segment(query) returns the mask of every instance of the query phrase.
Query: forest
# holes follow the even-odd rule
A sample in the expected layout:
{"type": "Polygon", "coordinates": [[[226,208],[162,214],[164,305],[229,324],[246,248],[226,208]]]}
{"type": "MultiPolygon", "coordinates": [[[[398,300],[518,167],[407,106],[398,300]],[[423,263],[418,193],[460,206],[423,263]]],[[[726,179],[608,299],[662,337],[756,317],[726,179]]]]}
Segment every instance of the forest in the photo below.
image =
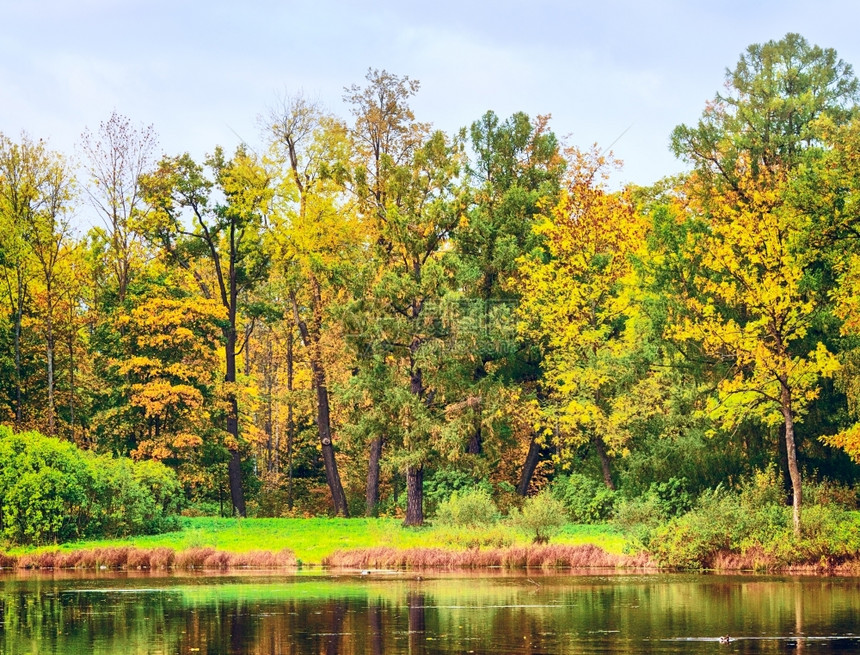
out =
{"type": "Polygon", "coordinates": [[[550,116],[485,114],[455,134],[436,130],[410,109],[419,81],[372,68],[363,81],[344,89],[342,116],[301,95],[286,96],[259,114],[261,145],[246,144],[230,154],[217,147],[201,162],[184,153],[160,154],[156,129],[115,112],[81,135],[76,153],[55,152],[41,136],[0,134],[0,421],[11,433],[38,432],[98,456],[158,462],[176,473],[175,490],[161,469],[152,473],[197,513],[243,516],[396,516],[418,526],[454,492],[481,489],[502,509],[522,506],[523,498],[554,486],[573,497],[583,521],[607,518],[619,502],[651,495],[685,508],[715,489],[740,489],[760,476],[772,476],[799,535],[806,494],[854,495],[860,472],[860,100],[855,71],[834,52],[792,33],[744,51],[695,123],[678,125],[669,138],[680,172],[649,187],[614,187],[611,178],[621,165],[606,148],[574,148],[554,133],[550,116]],[[82,234],[76,216],[97,213],[99,224],[82,234]]]}

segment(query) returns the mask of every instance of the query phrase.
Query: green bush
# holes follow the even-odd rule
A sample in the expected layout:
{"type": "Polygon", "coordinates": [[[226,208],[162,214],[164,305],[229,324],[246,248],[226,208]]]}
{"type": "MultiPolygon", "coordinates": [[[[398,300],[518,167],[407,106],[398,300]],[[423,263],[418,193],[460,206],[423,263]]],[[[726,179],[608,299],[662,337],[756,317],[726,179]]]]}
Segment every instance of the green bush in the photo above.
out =
{"type": "Polygon", "coordinates": [[[180,481],[173,471],[162,463],[150,460],[142,460],[134,463],[132,474],[134,479],[147,495],[147,501],[144,507],[141,531],[147,534],[154,534],[176,530],[180,528],[179,515],[184,503],[184,498],[180,481]]]}
{"type": "Polygon", "coordinates": [[[93,493],[100,511],[93,519],[85,536],[126,536],[134,534],[152,534],[178,529],[178,514],[182,497],[181,486],[175,474],[163,464],[153,461],[134,462],[126,458],[114,458],[107,456],[92,456],[88,454],[92,469],[93,493]]]}
{"type": "Polygon", "coordinates": [[[435,522],[442,526],[467,527],[474,526],[486,526],[495,523],[498,519],[499,512],[489,493],[484,488],[474,488],[469,490],[456,491],[446,500],[440,503],[436,511],[435,522]]]}
{"type": "Polygon", "coordinates": [[[804,508],[801,514],[801,537],[796,539],[789,523],[779,534],[774,534],[763,546],[764,553],[768,554],[777,566],[798,563],[830,565],[857,554],[860,550],[860,525],[857,517],[853,513],[833,504],[811,505],[804,508]]]}
{"type": "Polygon", "coordinates": [[[737,496],[718,487],[715,491],[702,493],[695,509],[662,525],[654,531],[649,544],[649,552],[661,565],[675,568],[692,569],[707,568],[715,554],[732,549],[733,540],[743,536],[744,532],[739,527],[742,522],[740,507],[737,496]]]}
{"type": "Polygon", "coordinates": [[[671,478],[664,482],[651,484],[646,492],[640,497],[615,500],[613,523],[628,534],[635,549],[648,549],[657,529],[665,523],[689,510],[692,505],[691,495],[686,491],[686,479],[671,478]]]}
{"type": "Polygon", "coordinates": [[[561,476],[552,484],[551,491],[553,497],[563,503],[572,522],[579,523],[595,523],[604,521],[612,517],[615,501],[616,493],[607,488],[605,484],[581,474],[575,473],[568,475],[561,476]]]}
{"type": "MultiPolygon", "coordinates": [[[[488,494],[492,494],[492,485],[487,479],[476,480],[474,474],[456,469],[439,469],[427,476],[424,481],[423,494],[425,510],[429,515],[435,514],[439,505],[448,499],[456,492],[463,492],[478,488],[485,490],[488,494]]],[[[403,500],[405,504],[405,493],[403,500]]]]}
{"type": "MultiPolygon", "coordinates": [[[[801,514],[801,537],[794,536],[791,508],[786,505],[780,480],[775,468],[771,467],[753,475],[732,492],[721,488],[702,494],[692,511],[652,529],[648,548],[653,557],[663,566],[691,569],[710,567],[719,553],[755,554],[770,566],[784,566],[794,564],[831,564],[860,552],[860,526],[856,515],[832,499],[832,486],[810,485],[810,501],[804,504],[801,514]]],[[[840,488],[836,496],[851,502],[851,494],[840,488]]]]}
{"type": "Polygon", "coordinates": [[[521,510],[513,509],[510,516],[510,523],[516,528],[531,536],[534,543],[548,543],[551,537],[558,533],[568,520],[564,505],[546,490],[537,495],[527,498],[524,502],[521,510]]]}
{"type": "Polygon", "coordinates": [[[627,535],[633,550],[648,550],[654,531],[667,519],[664,509],[657,498],[651,495],[646,495],[638,498],[619,500],[615,505],[615,512],[612,523],[627,535]]]}
{"type": "Polygon", "coordinates": [[[176,514],[181,493],[175,474],[162,464],[154,462],[135,463],[128,459],[94,455],[82,451],[73,444],[34,432],[14,434],[7,428],[0,427],[0,529],[4,538],[14,543],[37,544],[68,541],[85,537],[120,536],[166,530],[177,526],[176,514]]]}
{"type": "Polygon", "coordinates": [[[31,432],[14,434],[7,428],[0,427],[0,523],[4,537],[16,543],[42,543],[67,540],[75,537],[88,525],[91,512],[92,498],[90,491],[92,487],[91,473],[81,452],[72,444],[31,432]]]}

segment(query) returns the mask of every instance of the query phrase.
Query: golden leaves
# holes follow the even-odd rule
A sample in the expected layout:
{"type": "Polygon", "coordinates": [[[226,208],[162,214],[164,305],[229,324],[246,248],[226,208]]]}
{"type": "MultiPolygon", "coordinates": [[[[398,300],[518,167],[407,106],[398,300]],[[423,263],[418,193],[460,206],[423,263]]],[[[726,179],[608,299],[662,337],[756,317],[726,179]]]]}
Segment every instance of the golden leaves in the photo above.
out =
{"type": "Polygon", "coordinates": [[[574,442],[586,441],[590,435],[600,435],[612,453],[622,454],[630,437],[628,423],[642,409],[621,400],[623,387],[631,376],[631,359],[641,344],[637,332],[646,326],[638,322],[639,314],[633,256],[645,246],[646,220],[636,212],[628,192],[609,193],[604,187],[607,163],[595,149],[589,152],[570,150],[567,154],[570,161],[569,179],[559,201],[541,216],[535,230],[545,238],[544,252],[521,258],[516,279],[510,282],[523,297],[518,312],[518,332],[539,342],[544,352],[544,386],[555,407],[546,407],[546,435],[557,433],[574,442]]]}
{"type": "Polygon", "coordinates": [[[706,233],[690,233],[685,246],[687,259],[698,262],[690,288],[681,299],[688,312],[669,328],[670,337],[699,341],[710,356],[732,364],[732,373],[718,383],[719,398],[711,402],[710,415],[730,427],[752,414],[769,425],[782,421],[785,410],[801,416],[807,404],[818,395],[818,379],[832,375],[839,368],[836,358],[818,341],[809,353],[797,353],[798,346],[807,336],[820,302],[804,280],[807,252],[802,242],[809,218],[785,201],[787,182],[779,172],[760,170],[756,176],[740,167],[737,184],[727,190],[697,189],[698,177],[688,177],[685,211],[706,219],[706,233]]]}

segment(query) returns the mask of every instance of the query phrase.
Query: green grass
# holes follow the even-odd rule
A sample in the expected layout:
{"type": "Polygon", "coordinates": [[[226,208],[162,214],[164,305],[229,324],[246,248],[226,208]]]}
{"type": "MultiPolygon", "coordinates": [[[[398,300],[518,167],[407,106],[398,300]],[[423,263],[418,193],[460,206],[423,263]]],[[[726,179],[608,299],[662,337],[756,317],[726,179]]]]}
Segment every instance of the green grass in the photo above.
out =
{"type": "MultiPolygon", "coordinates": [[[[430,526],[419,528],[405,528],[400,519],[332,518],[286,519],[243,519],[202,517],[204,518],[182,518],[182,531],[150,536],[140,536],[121,539],[82,541],[63,544],[53,547],[66,551],[70,550],[129,545],[141,548],[168,547],[178,550],[199,547],[210,547],[233,552],[260,550],[277,551],[289,547],[303,563],[320,563],[325,556],[338,549],[350,549],[384,546],[400,548],[425,547],[450,547],[450,532],[430,526]]],[[[552,543],[579,545],[592,544],[619,555],[624,550],[625,538],[612,527],[603,525],[567,525],[561,533],[552,539],[552,543]]],[[[522,544],[527,542],[526,536],[511,531],[513,543],[522,544]]],[[[18,555],[35,550],[31,548],[16,548],[9,552],[18,555]]]]}
{"type": "Polygon", "coordinates": [[[607,524],[567,524],[558,534],[551,539],[551,543],[575,545],[584,545],[589,544],[597,546],[610,553],[617,554],[624,554],[628,541],[619,529],[607,524]]]}

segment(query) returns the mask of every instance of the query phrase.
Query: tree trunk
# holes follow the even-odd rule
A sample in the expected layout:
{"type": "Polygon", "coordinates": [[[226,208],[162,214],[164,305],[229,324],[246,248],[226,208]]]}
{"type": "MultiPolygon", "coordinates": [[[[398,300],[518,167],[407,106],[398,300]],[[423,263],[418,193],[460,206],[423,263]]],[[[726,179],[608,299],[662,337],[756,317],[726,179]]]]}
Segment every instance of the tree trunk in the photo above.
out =
{"type": "Polygon", "coordinates": [[[226,331],[226,370],[225,381],[229,389],[227,394],[228,410],[226,425],[227,431],[231,436],[233,442],[229,448],[230,458],[228,465],[228,474],[231,497],[234,512],[241,517],[246,517],[246,511],[241,472],[241,456],[239,450],[238,405],[234,387],[236,380],[236,342],[235,319],[235,302],[229,310],[230,324],[226,331]]]}
{"type": "Polygon", "coordinates": [[[338,470],[333,448],[330,427],[330,413],[328,392],[321,369],[313,363],[314,377],[319,381],[315,384],[318,405],[317,422],[325,468],[327,482],[331,492],[335,514],[348,517],[349,513],[345,496],[338,470]]]}
{"type": "MultiPolygon", "coordinates": [[[[418,526],[423,525],[423,463],[417,466],[413,465],[407,466],[406,471],[407,508],[406,512],[405,525],[410,526],[418,526]]],[[[417,398],[424,401],[423,373],[421,368],[415,365],[415,355],[420,345],[418,338],[414,338],[410,348],[410,392],[417,398]]],[[[417,317],[419,310],[417,305],[413,303],[413,316],[417,317]]]]}
{"type": "Polygon", "coordinates": [[[793,524],[795,537],[799,537],[801,533],[801,524],[802,486],[801,475],[798,467],[794,434],[794,424],[791,397],[786,381],[781,380],[782,384],[781,397],[780,397],[785,424],[785,438],[788,468],[791,480],[793,496],[792,502],[793,512],[793,524]]]}
{"type": "Polygon", "coordinates": [[[266,343],[264,369],[264,382],[266,391],[265,395],[266,401],[264,427],[264,432],[266,435],[266,470],[270,473],[274,473],[278,471],[278,453],[275,439],[273,417],[273,393],[275,373],[272,346],[272,337],[270,335],[266,343]]]}
{"type": "Polygon", "coordinates": [[[380,463],[384,440],[384,437],[381,435],[372,440],[370,447],[366,491],[366,516],[371,517],[377,516],[378,512],[379,496],[380,474],[380,463]]]}
{"type": "Polygon", "coordinates": [[[329,400],[326,381],[326,376],[320,353],[318,324],[315,320],[313,332],[309,329],[307,323],[301,318],[295,293],[291,290],[290,295],[295,321],[305,346],[308,352],[317,400],[317,427],[323,455],[326,477],[332,498],[335,515],[349,516],[346,500],[333,451],[330,417],[329,400]]]}
{"type": "Polygon", "coordinates": [[[74,315],[70,316],[69,340],[68,344],[69,356],[69,406],[70,426],[72,441],[75,442],[75,374],[74,339],[75,334],[74,327],[74,315]]]}
{"type": "Polygon", "coordinates": [[[533,435],[530,444],[528,452],[522,470],[520,480],[517,486],[517,493],[524,498],[528,493],[532,478],[541,457],[542,446],[537,442],[537,435],[533,435]]]}
{"type": "Polygon", "coordinates": [[[608,489],[613,491],[617,490],[611,476],[610,460],[607,454],[605,443],[600,436],[595,435],[592,440],[600,460],[604,482],[608,489]]]}
{"type": "Polygon", "coordinates": [[[15,388],[16,398],[15,425],[16,431],[20,430],[23,417],[22,406],[22,383],[21,360],[21,341],[23,306],[23,277],[19,271],[17,282],[18,295],[16,305],[14,333],[15,367],[15,388]]]}
{"type": "MultiPolygon", "coordinates": [[[[48,412],[48,433],[53,436],[55,432],[55,411],[54,388],[54,340],[52,314],[52,306],[49,299],[47,322],[46,348],[47,364],[47,379],[48,401],[47,414],[48,412]]],[[[52,291],[48,287],[48,295],[52,291]]]]}
{"type": "Polygon", "coordinates": [[[293,448],[295,427],[294,420],[293,399],[292,395],[294,384],[293,334],[291,329],[287,338],[287,389],[288,393],[287,442],[288,478],[288,491],[287,502],[289,511],[293,509],[293,448]]]}
{"type": "Polygon", "coordinates": [[[404,524],[407,526],[418,526],[423,525],[423,467],[412,466],[408,466],[406,470],[407,500],[406,518],[404,524]]]}
{"type": "Polygon", "coordinates": [[[478,455],[482,454],[482,437],[480,421],[479,421],[472,434],[466,450],[467,454],[478,455]]]}

